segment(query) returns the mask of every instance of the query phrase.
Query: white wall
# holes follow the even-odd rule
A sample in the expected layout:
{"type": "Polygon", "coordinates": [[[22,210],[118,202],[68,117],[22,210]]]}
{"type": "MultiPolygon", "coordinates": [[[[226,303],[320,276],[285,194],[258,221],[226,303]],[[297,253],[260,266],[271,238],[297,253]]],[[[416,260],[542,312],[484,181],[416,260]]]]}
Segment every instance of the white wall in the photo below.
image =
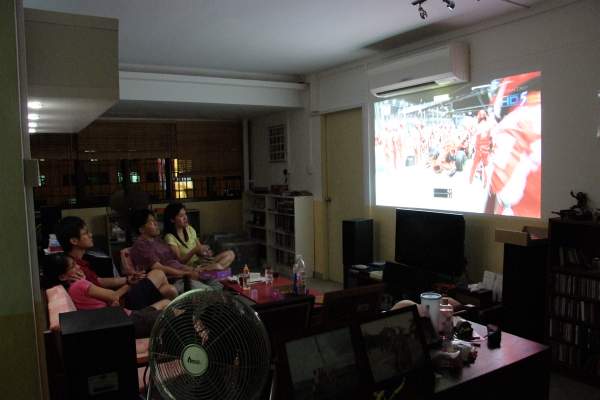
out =
{"type": "MultiPolygon", "coordinates": [[[[309,76],[306,80],[310,83],[309,106],[310,114],[301,111],[273,116],[255,121],[253,132],[262,132],[273,119],[287,120],[293,140],[289,150],[299,182],[311,188],[317,200],[321,194],[320,131],[319,115],[331,112],[363,106],[365,134],[365,173],[369,172],[372,159],[370,145],[372,134],[369,113],[374,99],[368,92],[365,71],[369,67],[407,53],[457,40],[468,42],[471,50],[471,84],[487,82],[494,78],[535,70],[542,70],[543,141],[542,219],[538,220],[471,215],[467,215],[466,250],[472,279],[479,279],[484,269],[502,271],[502,245],[494,242],[494,229],[499,228],[520,229],[524,224],[544,225],[552,211],[568,207],[574,203],[569,194],[570,190],[587,192],[594,206],[600,206],[600,139],[597,134],[600,118],[600,100],[597,96],[600,86],[600,0],[549,0],[530,10],[495,19],[467,29],[413,43],[383,54],[309,76]],[[312,174],[304,174],[299,171],[303,165],[311,165],[312,174]],[[312,160],[304,153],[308,147],[312,148],[312,160]],[[304,115],[309,122],[301,122],[304,115]]],[[[374,242],[376,257],[387,260],[393,257],[393,208],[372,207],[371,211],[376,225],[374,242]]],[[[256,184],[281,183],[279,171],[283,169],[268,165],[266,161],[266,136],[253,133],[253,161],[256,184]]],[[[293,175],[290,181],[294,189],[294,179],[293,175]]]]}
{"type": "Polygon", "coordinates": [[[252,179],[255,186],[269,186],[275,184],[284,184],[283,170],[287,168],[289,175],[288,183],[290,190],[307,190],[320,197],[320,138],[319,134],[320,128],[320,117],[311,117],[308,110],[308,101],[306,97],[305,102],[306,107],[302,109],[281,112],[250,120],[251,144],[252,179]],[[268,158],[268,127],[285,123],[287,131],[288,152],[286,162],[278,163],[269,163],[268,158]]]}
{"type": "Polygon", "coordinates": [[[400,48],[386,54],[313,76],[313,88],[319,92],[311,94],[311,111],[323,113],[356,107],[361,104],[371,105],[373,100],[367,90],[366,68],[388,58],[400,57],[404,53],[451,40],[460,40],[469,43],[471,51],[471,83],[475,84],[515,73],[541,69],[543,82],[542,96],[543,110],[543,173],[542,218],[551,217],[551,211],[569,206],[573,203],[568,193],[571,189],[587,192],[596,207],[600,204],[600,156],[600,139],[596,136],[600,118],[600,103],[597,94],[600,89],[600,74],[597,69],[600,64],[600,2],[595,0],[545,2],[540,8],[455,33],[448,34],[400,48]]]}

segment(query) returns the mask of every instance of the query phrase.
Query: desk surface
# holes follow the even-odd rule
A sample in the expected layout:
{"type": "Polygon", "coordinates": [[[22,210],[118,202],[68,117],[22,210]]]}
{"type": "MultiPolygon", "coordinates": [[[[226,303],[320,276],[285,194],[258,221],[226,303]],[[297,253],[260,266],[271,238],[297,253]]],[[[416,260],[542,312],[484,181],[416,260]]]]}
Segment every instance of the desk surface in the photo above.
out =
{"type": "MultiPolygon", "coordinates": [[[[519,337],[502,331],[501,347],[496,349],[488,349],[486,340],[483,340],[478,348],[478,355],[476,360],[473,364],[465,366],[458,374],[443,373],[442,377],[436,380],[435,389],[436,397],[445,397],[452,398],[455,393],[462,392],[464,388],[470,393],[479,391],[479,395],[486,395],[491,394],[491,398],[501,398],[501,393],[510,390],[501,386],[512,388],[513,395],[526,388],[519,387],[519,383],[526,384],[530,389],[534,388],[537,394],[530,398],[547,398],[550,367],[549,360],[550,351],[548,346],[519,337]],[[503,384],[502,379],[511,379],[503,384]],[[492,383],[493,386],[485,387],[492,383]],[[437,396],[441,393],[445,396],[437,396]]],[[[479,324],[471,323],[476,333],[483,338],[486,334],[486,328],[479,324]]]]}

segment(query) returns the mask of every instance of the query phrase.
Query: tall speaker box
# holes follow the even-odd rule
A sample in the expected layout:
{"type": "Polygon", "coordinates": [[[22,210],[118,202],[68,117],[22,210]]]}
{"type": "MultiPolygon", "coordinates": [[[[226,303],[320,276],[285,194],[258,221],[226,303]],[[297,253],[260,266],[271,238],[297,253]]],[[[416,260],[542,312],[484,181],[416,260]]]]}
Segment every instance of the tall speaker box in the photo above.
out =
{"type": "Polygon", "coordinates": [[[92,399],[96,400],[113,399],[136,399],[138,395],[138,383],[134,328],[132,322],[119,307],[107,307],[101,309],[80,311],[60,314],[60,320],[63,356],[67,385],[70,400],[92,399]]]}
{"type": "Polygon", "coordinates": [[[504,243],[503,281],[502,302],[503,325],[501,330],[532,340],[540,342],[544,340],[545,321],[546,281],[548,246],[548,240],[544,239],[530,240],[524,245],[504,243]]]}
{"type": "Polygon", "coordinates": [[[361,264],[367,264],[373,261],[373,219],[353,219],[351,220],[344,220],[342,224],[343,258],[343,265],[346,266],[361,264]]]}

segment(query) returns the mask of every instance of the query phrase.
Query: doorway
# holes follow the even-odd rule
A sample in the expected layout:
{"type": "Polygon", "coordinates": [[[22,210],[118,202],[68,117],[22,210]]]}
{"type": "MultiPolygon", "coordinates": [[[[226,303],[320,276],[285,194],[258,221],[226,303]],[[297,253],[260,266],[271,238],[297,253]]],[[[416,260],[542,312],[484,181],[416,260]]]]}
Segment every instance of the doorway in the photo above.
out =
{"type": "Polygon", "coordinates": [[[323,175],[323,192],[326,205],[327,220],[328,278],[334,282],[343,282],[342,237],[342,221],[346,219],[362,218],[368,215],[365,192],[366,188],[364,176],[363,131],[362,110],[358,108],[350,110],[328,114],[323,117],[322,153],[324,170],[323,175]]]}

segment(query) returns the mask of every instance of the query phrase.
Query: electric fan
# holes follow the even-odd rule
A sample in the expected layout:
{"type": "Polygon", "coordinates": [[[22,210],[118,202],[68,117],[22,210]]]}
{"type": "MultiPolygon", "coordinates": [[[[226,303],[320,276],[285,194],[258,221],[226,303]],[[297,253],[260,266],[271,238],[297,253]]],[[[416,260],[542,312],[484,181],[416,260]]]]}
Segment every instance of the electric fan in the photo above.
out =
{"type": "Polygon", "coordinates": [[[182,294],[170,303],[159,316],[153,328],[150,339],[149,356],[150,380],[147,399],[151,399],[150,388],[156,388],[162,398],[179,400],[192,399],[256,399],[262,392],[270,373],[270,348],[267,333],[255,311],[227,292],[193,290],[182,294]]]}

